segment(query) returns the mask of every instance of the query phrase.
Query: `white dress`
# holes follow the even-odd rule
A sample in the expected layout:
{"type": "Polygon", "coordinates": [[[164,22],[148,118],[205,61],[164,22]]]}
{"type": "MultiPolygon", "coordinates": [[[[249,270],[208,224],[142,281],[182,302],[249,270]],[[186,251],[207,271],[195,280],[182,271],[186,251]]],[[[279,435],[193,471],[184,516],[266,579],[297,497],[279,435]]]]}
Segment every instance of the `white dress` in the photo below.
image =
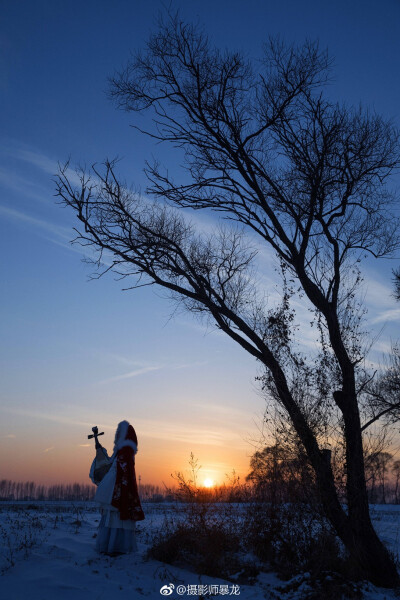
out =
{"type": "MultiPolygon", "coordinates": [[[[119,516],[119,511],[114,507],[111,504],[115,483],[117,466],[116,457],[114,457],[111,467],[97,488],[94,500],[99,503],[100,507],[101,518],[98,529],[96,543],[96,551],[106,554],[137,552],[136,533],[136,522],[131,520],[121,520],[119,516]]],[[[93,475],[95,460],[94,458],[89,475],[93,482],[93,475]]]]}

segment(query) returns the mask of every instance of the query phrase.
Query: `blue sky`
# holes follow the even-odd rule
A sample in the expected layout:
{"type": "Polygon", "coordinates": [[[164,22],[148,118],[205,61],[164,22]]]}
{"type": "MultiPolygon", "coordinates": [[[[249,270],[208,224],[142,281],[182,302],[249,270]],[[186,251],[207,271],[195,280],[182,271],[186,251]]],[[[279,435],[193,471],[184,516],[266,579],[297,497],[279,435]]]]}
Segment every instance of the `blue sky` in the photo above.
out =
{"type": "MultiPolygon", "coordinates": [[[[191,450],[198,455],[206,476],[220,480],[233,468],[245,473],[264,403],[254,386],[256,364],[230,341],[181,313],[170,319],[173,308],[159,293],[148,289],[124,293],[111,276],[88,283],[89,268],[80,262],[81,250],[69,245],[73,216],[55,203],[53,177],[59,160],[90,164],[115,155],[121,157],[120,169],[126,178],[145,189],[144,161],[154,154],[173,170],[177,165],[168,163],[168,152],[130,129],[131,117],[115,110],[106,95],[107,77],[126,63],[130,50],[143,46],[162,3],[158,1],[35,1],[3,1],[0,28],[0,149],[1,339],[1,368],[0,475],[47,482],[60,480],[59,464],[64,464],[66,479],[84,481],[92,452],[85,439],[89,425],[96,423],[106,429],[105,444],[111,446],[112,432],[120,418],[128,418],[136,425],[141,445],[140,467],[144,481],[166,480],[172,470],[183,468],[191,450]],[[30,469],[24,462],[29,447],[30,469]]],[[[361,102],[399,123],[400,89],[400,3],[393,1],[320,2],[315,0],[265,1],[175,1],[184,17],[204,23],[212,39],[222,47],[237,47],[256,57],[267,35],[280,35],[289,42],[317,38],[335,59],[335,79],[329,90],[333,97],[352,103],[361,102]]],[[[384,326],[373,360],[397,338],[400,308],[391,296],[391,269],[399,264],[397,259],[366,264],[366,301],[374,332],[384,326]]],[[[273,287],[272,267],[265,264],[266,282],[273,287]]]]}

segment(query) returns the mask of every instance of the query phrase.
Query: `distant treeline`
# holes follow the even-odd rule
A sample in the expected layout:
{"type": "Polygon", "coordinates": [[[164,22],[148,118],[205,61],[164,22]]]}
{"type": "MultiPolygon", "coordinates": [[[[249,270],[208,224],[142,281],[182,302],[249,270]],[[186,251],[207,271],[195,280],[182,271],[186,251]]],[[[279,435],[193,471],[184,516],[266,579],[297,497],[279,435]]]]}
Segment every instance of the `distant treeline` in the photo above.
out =
{"type": "MultiPolygon", "coordinates": [[[[154,484],[139,484],[139,493],[142,501],[159,502],[174,500],[186,501],[223,502],[251,502],[260,498],[268,502],[304,502],[316,493],[314,475],[308,464],[295,459],[289,460],[280,456],[277,446],[263,448],[262,452],[256,452],[251,461],[251,471],[242,483],[236,475],[227,483],[207,489],[197,485],[195,481],[187,480],[180,472],[175,475],[175,486],[168,489],[154,484]]],[[[50,485],[39,485],[32,481],[20,482],[4,479],[0,483],[0,501],[14,500],[81,501],[93,501],[96,489],[95,485],[78,483],[50,485]]],[[[394,461],[392,455],[386,452],[376,452],[366,456],[366,477],[369,502],[373,504],[400,504],[400,460],[394,461]]],[[[340,476],[340,471],[335,478],[339,493],[346,483],[340,476]]],[[[335,474],[337,470],[333,461],[333,470],[335,474]]]]}
{"type": "MultiPolygon", "coordinates": [[[[79,483],[50,485],[48,486],[37,484],[32,481],[20,482],[4,479],[0,481],[0,501],[11,500],[53,500],[76,501],[80,500],[87,501],[92,501],[97,487],[92,484],[83,484],[79,483]]],[[[147,501],[162,501],[169,498],[167,492],[159,486],[150,484],[142,484],[140,487],[140,495],[142,500],[147,501]]]]}

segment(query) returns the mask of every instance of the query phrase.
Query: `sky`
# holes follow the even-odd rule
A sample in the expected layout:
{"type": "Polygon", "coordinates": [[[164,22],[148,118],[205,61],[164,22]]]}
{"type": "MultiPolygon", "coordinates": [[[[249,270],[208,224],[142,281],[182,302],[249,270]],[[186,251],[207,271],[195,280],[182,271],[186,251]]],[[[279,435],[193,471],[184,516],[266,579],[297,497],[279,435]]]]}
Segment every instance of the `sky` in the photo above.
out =
{"type": "MultiPolygon", "coordinates": [[[[116,110],[107,97],[107,78],[126,64],[131,51],[143,46],[164,3],[158,1],[48,0],[2,0],[0,26],[0,241],[1,266],[0,325],[0,478],[48,483],[86,481],[94,450],[86,438],[94,424],[106,433],[101,441],[111,451],[116,424],[126,418],[135,426],[139,441],[137,471],[143,483],[172,483],[170,473],[186,469],[192,451],[202,464],[201,476],[221,484],[233,469],[243,477],[248,471],[249,460],[258,442],[265,403],[256,387],[257,366],[252,358],[220,333],[182,313],[173,314],[174,307],[154,288],[121,292],[122,284],[110,276],[89,282],[90,268],[81,262],[82,250],[70,244],[74,216],[56,203],[54,178],[58,163],[71,159],[72,164],[91,164],[109,157],[121,157],[119,168],[128,181],[144,189],[147,184],[143,172],[145,160],[155,155],[174,172],[169,153],[130,128],[132,117],[116,110]]],[[[375,1],[265,0],[189,0],[173,2],[185,19],[202,23],[216,45],[243,50],[250,58],[258,56],[268,35],[279,35],[289,43],[318,39],[335,60],[335,78],[329,93],[351,104],[363,103],[399,124],[400,88],[400,4],[394,0],[375,1]]],[[[398,259],[367,262],[364,273],[368,318],[373,330],[379,335],[372,360],[379,362],[381,355],[399,335],[400,307],[392,297],[391,269],[398,266],[398,259]]],[[[273,263],[266,254],[264,269],[266,285],[274,286],[273,263]]]]}

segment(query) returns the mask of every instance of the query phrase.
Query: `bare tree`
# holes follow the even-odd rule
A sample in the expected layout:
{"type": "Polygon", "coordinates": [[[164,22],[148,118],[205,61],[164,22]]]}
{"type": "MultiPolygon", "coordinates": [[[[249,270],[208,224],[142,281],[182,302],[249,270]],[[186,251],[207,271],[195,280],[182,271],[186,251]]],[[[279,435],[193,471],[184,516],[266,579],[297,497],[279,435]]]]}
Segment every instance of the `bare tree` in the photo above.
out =
{"type": "Polygon", "coordinates": [[[252,482],[258,494],[273,504],[284,502],[304,502],[314,495],[314,481],[308,461],[296,450],[289,455],[286,447],[278,442],[271,446],[266,446],[262,449],[255,452],[251,458],[250,463],[251,470],[245,479],[252,482]]]}
{"type": "Polygon", "coordinates": [[[105,251],[112,256],[112,264],[101,271],[113,270],[132,280],[130,287],[158,284],[191,311],[206,316],[265,367],[270,388],[295,430],[312,465],[325,513],[346,547],[367,578],[379,585],[390,587],[400,583],[395,564],[373,528],[370,517],[364,470],[362,427],[359,400],[363,353],[359,329],[355,325],[356,291],[359,280],[358,263],[367,253],[377,258],[389,255],[399,246],[398,223],[390,211],[393,197],[388,186],[390,176],[399,163],[398,134],[393,125],[375,114],[331,102],[323,93],[330,71],[329,57],[313,43],[290,47],[271,40],[260,62],[252,64],[238,53],[214,49],[204,32],[169,15],[149,41],[146,49],[131,60],[125,70],[111,81],[111,94],[118,106],[132,113],[153,113],[154,127],[144,133],[183,151],[185,176],[177,182],[156,163],[147,165],[149,203],[119,180],[112,160],[91,172],[80,172],[81,185],[75,186],[66,165],[58,174],[58,193],[63,202],[73,208],[84,227],[78,230],[78,239],[98,251],[99,268],[105,251]],[[291,349],[294,333],[289,290],[276,310],[267,310],[263,298],[255,293],[256,279],[251,271],[256,256],[244,234],[275,251],[289,284],[292,278],[313,310],[337,378],[326,378],[324,396],[310,401],[301,390],[314,365],[291,349]],[[318,418],[331,410],[339,412],[345,441],[347,512],[339,500],[330,463],[321,445],[318,418]],[[216,235],[204,236],[186,221],[184,208],[212,210],[236,224],[238,229],[221,228],[216,235]]]}
{"type": "Polygon", "coordinates": [[[393,346],[391,352],[386,358],[379,375],[367,378],[363,383],[362,387],[363,401],[363,412],[366,418],[362,428],[362,432],[379,420],[385,426],[392,424],[400,419],[400,350],[398,346],[393,346]]]}
{"type": "Polygon", "coordinates": [[[397,300],[400,301],[400,269],[398,269],[393,271],[393,278],[395,289],[394,295],[397,300]]]}
{"type": "Polygon", "coordinates": [[[370,501],[373,503],[386,503],[386,474],[388,471],[388,466],[394,456],[390,453],[382,451],[383,452],[378,452],[368,453],[366,457],[365,464],[366,473],[369,484],[370,501]]]}
{"type": "Polygon", "coordinates": [[[400,473],[400,460],[397,460],[393,462],[392,469],[392,473],[395,477],[395,479],[394,500],[396,504],[399,504],[399,497],[398,493],[399,489],[400,473]]]}
{"type": "Polygon", "coordinates": [[[386,504],[387,499],[386,496],[386,475],[388,471],[388,465],[392,462],[393,456],[390,452],[382,452],[379,457],[379,469],[380,481],[382,493],[381,503],[386,504]]]}

